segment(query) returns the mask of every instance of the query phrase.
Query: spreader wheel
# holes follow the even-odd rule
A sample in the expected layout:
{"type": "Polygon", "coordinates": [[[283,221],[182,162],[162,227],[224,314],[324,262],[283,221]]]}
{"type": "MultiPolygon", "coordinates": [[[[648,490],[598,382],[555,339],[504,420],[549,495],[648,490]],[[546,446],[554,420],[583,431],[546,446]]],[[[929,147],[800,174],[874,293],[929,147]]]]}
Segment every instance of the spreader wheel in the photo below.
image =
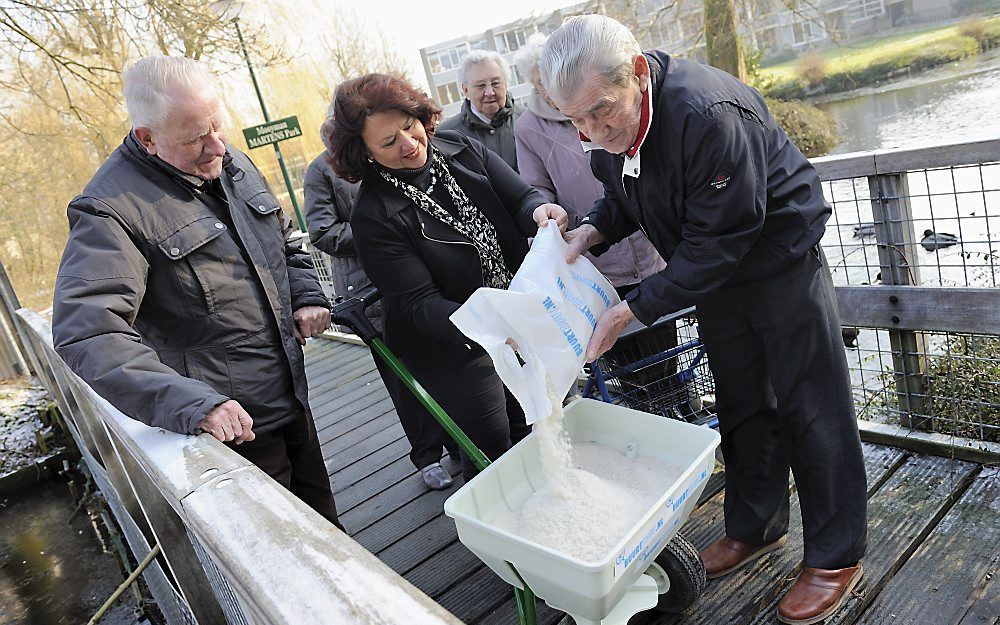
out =
{"type": "Polygon", "coordinates": [[[654,578],[661,590],[657,605],[652,609],[662,613],[680,613],[692,605],[702,593],[706,584],[706,573],[697,549],[678,533],[667,545],[645,572],[654,578]]]}

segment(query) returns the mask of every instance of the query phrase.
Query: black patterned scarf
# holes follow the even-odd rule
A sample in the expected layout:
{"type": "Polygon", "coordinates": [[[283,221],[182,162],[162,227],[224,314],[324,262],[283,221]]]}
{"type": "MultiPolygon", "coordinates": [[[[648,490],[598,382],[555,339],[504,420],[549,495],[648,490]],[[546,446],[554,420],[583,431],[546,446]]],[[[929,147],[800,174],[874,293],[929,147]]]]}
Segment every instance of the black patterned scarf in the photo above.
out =
{"type": "Polygon", "coordinates": [[[384,179],[393,185],[408,197],[424,212],[446,224],[468,239],[475,247],[480,258],[485,286],[500,289],[507,289],[513,277],[502,257],[495,227],[469,199],[452,175],[445,159],[438,149],[432,145],[430,149],[431,167],[431,184],[426,192],[407,182],[401,180],[390,172],[381,167],[376,168],[384,179]],[[442,181],[458,213],[457,219],[430,196],[437,181],[442,181]]]}

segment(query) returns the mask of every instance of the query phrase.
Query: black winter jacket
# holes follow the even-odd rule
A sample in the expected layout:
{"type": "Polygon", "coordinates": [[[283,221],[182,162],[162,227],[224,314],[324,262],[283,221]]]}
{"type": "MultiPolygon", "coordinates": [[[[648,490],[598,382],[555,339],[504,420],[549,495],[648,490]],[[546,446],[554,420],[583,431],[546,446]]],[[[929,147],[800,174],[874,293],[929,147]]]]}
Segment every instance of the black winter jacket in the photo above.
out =
{"type": "MultiPolygon", "coordinates": [[[[596,150],[590,160],[595,175],[605,186],[605,196],[585,220],[593,224],[610,242],[617,242],[641,228],[667,262],[666,269],[643,280],[626,298],[637,319],[649,325],[662,315],[691,306],[722,285],[744,283],[772,275],[799,258],[820,241],[832,209],[824,202],[818,174],[775,121],[759,93],[722,70],[654,51],[646,54],[651,69],[652,125],[640,150],[641,170],[638,178],[623,175],[624,156],[596,150]]],[[[604,244],[592,250],[597,254],[608,247],[604,244]]]]}
{"type": "MultiPolygon", "coordinates": [[[[315,158],[307,169],[304,180],[305,215],[311,244],[329,256],[334,290],[338,297],[348,298],[371,286],[371,281],[364,272],[355,250],[353,234],[350,221],[359,190],[359,183],[350,183],[336,176],[324,152],[315,158]]],[[[365,313],[378,329],[382,328],[381,302],[366,309],[365,313]]]]}
{"type": "Polygon", "coordinates": [[[198,196],[201,191],[151,156],[129,135],[68,207],[70,233],[56,281],[53,311],[53,343],[70,368],[123,413],[145,423],[181,433],[198,434],[198,425],[210,409],[228,399],[236,399],[254,419],[254,431],[265,432],[309,413],[303,354],[293,335],[292,311],[307,306],[329,306],[319,286],[308,253],[288,241],[293,228],[257,169],[246,155],[230,146],[221,180],[228,203],[228,215],[222,219],[198,196]]]}
{"type": "MultiPolygon", "coordinates": [[[[450,227],[421,210],[405,195],[373,172],[363,182],[351,222],[356,248],[366,272],[383,296],[386,316],[385,341],[409,367],[426,376],[447,375],[484,354],[483,350],[464,336],[448,318],[477,289],[483,286],[482,268],[477,250],[470,241],[450,227]]],[[[497,155],[475,140],[456,132],[438,131],[432,141],[448,161],[453,176],[472,202],[496,228],[503,257],[512,273],[518,269],[528,249],[527,239],[537,231],[531,212],[546,200],[522,179],[497,155]]]]}
{"type": "Polygon", "coordinates": [[[517,163],[514,124],[524,109],[515,103],[508,93],[506,105],[494,117],[489,124],[485,122],[472,112],[470,100],[466,99],[461,109],[453,116],[445,120],[439,125],[438,130],[456,131],[477,140],[487,148],[496,153],[513,169],[517,172],[517,163]]]}

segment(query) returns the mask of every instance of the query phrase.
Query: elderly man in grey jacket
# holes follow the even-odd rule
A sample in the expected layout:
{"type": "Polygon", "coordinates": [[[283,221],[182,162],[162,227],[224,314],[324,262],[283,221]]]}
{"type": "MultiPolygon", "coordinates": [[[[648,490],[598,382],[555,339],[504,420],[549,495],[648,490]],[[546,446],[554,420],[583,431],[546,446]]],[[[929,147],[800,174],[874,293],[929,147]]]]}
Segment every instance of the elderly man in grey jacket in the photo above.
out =
{"type": "Polygon", "coordinates": [[[201,64],[186,58],[152,57],[139,60],[124,75],[126,101],[133,129],[69,206],[70,233],[56,282],[53,313],[53,340],[57,351],[73,371],[126,415],[148,424],[184,434],[207,433],[229,445],[339,527],[336,509],[310,410],[301,343],[330,326],[330,312],[307,253],[289,241],[290,223],[259,171],[247,156],[225,143],[224,114],[211,74],[201,64]]]}
{"type": "Polygon", "coordinates": [[[517,163],[514,133],[514,123],[522,111],[515,104],[508,91],[510,79],[510,68],[505,59],[495,51],[473,50],[463,60],[458,73],[461,87],[466,99],[460,111],[455,115],[445,120],[437,128],[441,130],[454,130],[476,139],[498,155],[516,171],[517,163]]]}

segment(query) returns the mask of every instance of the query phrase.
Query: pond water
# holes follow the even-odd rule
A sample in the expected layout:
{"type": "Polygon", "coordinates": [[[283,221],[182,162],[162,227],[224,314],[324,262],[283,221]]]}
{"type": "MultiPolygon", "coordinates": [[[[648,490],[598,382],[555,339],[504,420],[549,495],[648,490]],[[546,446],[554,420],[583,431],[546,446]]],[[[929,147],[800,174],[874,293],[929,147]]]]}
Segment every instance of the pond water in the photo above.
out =
{"type": "MultiPolygon", "coordinates": [[[[114,557],[103,550],[86,511],[81,510],[74,516],[76,501],[67,484],[60,480],[47,480],[0,498],[0,623],[7,625],[81,625],[87,622],[124,579],[114,557]]],[[[100,625],[132,625],[136,623],[128,592],[100,621],[100,625]]]]}

